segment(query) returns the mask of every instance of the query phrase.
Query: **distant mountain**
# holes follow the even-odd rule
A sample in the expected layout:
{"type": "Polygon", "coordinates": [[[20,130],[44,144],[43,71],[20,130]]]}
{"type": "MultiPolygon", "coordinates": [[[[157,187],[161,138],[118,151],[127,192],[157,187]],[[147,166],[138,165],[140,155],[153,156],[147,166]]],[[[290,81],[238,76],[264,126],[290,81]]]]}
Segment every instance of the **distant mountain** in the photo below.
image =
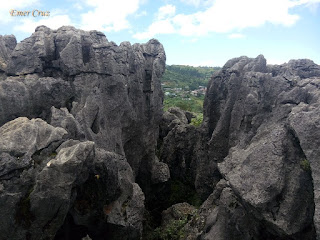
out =
{"type": "Polygon", "coordinates": [[[201,86],[206,86],[210,78],[215,71],[220,70],[220,67],[195,67],[183,65],[167,65],[165,72],[162,78],[162,82],[165,87],[179,87],[184,89],[193,90],[197,89],[201,86]]]}

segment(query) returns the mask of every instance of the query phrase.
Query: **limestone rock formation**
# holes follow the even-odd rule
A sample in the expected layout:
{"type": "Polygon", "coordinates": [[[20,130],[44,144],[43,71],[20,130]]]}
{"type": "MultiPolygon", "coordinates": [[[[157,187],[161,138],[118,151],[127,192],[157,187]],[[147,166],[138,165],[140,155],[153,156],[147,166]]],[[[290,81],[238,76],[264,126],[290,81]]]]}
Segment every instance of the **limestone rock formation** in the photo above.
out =
{"type": "Polygon", "coordinates": [[[309,60],[292,60],[287,64],[280,66],[280,71],[272,71],[279,66],[264,66],[266,61],[261,61],[262,55],[255,59],[241,58],[232,66],[225,66],[221,72],[214,75],[209,85],[205,107],[205,125],[211,136],[209,143],[210,159],[220,162],[218,166],[219,171],[228,182],[229,186],[252,215],[269,225],[265,230],[265,234],[281,238],[290,237],[294,239],[300,239],[304,234],[306,239],[313,239],[312,234],[314,223],[318,232],[317,210],[314,213],[314,202],[317,208],[318,195],[317,184],[317,170],[308,167],[312,160],[316,162],[310,155],[317,155],[318,148],[310,145],[306,148],[302,143],[305,136],[296,134],[301,126],[313,129],[314,134],[319,134],[319,128],[311,121],[303,121],[293,124],[292,116],[302,104],[316,109],[318,105],[319,88],[310,86],[319,81],[319,73],[320,67],[309,60]]]}
{"type": "Polygon", "coordinates": [[[159,125],[162,113],[162,94],[160,80],[165,68],[166,55],[162,46],[155,38],[144,44],[121,43],[119,47],[114,42],[109,42],[103,33],[96,31],[87,32],[71,27],[63,27],[53,30],[40,25],[30,37],[17,44],[14,36],[0,36],[0,206],[3,216],[0,221],[1,239],[80,239],[86,237],[93,239],[141,239],[145,196],[137,182],[165,182],[170,176],[167,165],[159,162],[155,156],[159,125]]]}
{"type": "Polygon", "coordinates": [[[134,181],[132,170],[124,157],[95,147],[95,143],[90,141],[79,142],[63,139],[67,132],[61,128],[55,128],[40,119],[29,120],[21,117],[7,123],[0,128],[1,144],[1,191],[0,198],[2,215],[7,217],[1,218],[2,239],[58,239],[62,236],[69,235],[75,238],[83,236],[86,232],[94,238],[131,239],[137,239],[141,234],[144,209],[144,196],[140,188],[134,181]],[[77,232],[75,226],[82,226],[82,232],[77,232]],[[16,231],[11,231],[13,226],[16,231]]]}
{"type": "Polygon", "coordinates": [[[17,43],[16,38],[12,35],[6,35],[4,36],[0,36],[0,81],[2,76],[2,75],[7,69],[7,63],[11,55],[11,53],[15,47],[17,43]]]}
{"type": "Polygon", "coordinates": [[[199,216],[191,221],[184,227],[189,239],[315,239],[320,236],[319,205],[319,144],[320,128],[319,121],[320,67],[310,60],[292,60],[282,65],[266,65],[266,59],[261,55],[256,58],[241,57],[229,60],[222,69],[214,74],[209,82],[204,104],[204,120],[202,126],[196,130],[184,123],[177,124],[169,130],[163,141],[163,153],[160,160],[167,163],[172,177],[177,176],[182,172],[180,179],[184,176],[191,180],[198,193],[205,201],[198,211],[199,216]],[[186,167],[192,170],[190,173],[183,172],[186,167]]]}
{"type": "Polygon", "coordinates": [[[192,114],[173,107],[163,114],[162,107],[163,97],[160,80],[165,68],[165,53],[162,45],[155,38],[144,44],[121,43],[119,47],[97,31],[86,32],[69,26],[53,30],[41,25],[30,37],[17,44],[14,36],[0,36],[0,212],[0,239],[59,239],[142,239],[147,212],[154,218],[156,239],[169,239],[261,240],[268,239],[291,240],[312,240],[320,238],[320,137],[320,67],[310,60],[293,60],[281,65],[268,65],[262,54],[256,58],[241,57],[229,60],[222,69],[214,74],[208,84],[204,105],[204,120],[200,128],[190,125],[192,114]]]}
{"type": "MultiPolygon", "coordinates": [[[[153,145],[156,144],[159,123],[162,112],[162,100],[163,96],[160,85],[160,79],[165,67],[165,54],[162,45],[154,39],[143,45],[125,42],[118,46],[114,42],[109,42],[101,32],[93,31],[87,32],[70,27],[62,27],[57,30],[53,30],[41,25],[30,37],[17,44],[10,56],[5,58],[7,79],[0,82],[0,103],[0,125],[21,116],[33,118],[40,117],[48,122],[52,121],[53,125],[59,125],[56,114],[70,114],[75,118],[67,121],[79,122],[79,126],[75,126],[81,133],[76,138],[85,138],[93,141],[100,147],[126,156],[134,171],[135,176],[140,174],[140,163],[143,158],[152,158],[154,152],[153,145]],[[55,111],[51,112],[51,107],[64,108],[64,113],[55,111]]],[[[5,47],[2,51],[9,51],[5,47]]]]}

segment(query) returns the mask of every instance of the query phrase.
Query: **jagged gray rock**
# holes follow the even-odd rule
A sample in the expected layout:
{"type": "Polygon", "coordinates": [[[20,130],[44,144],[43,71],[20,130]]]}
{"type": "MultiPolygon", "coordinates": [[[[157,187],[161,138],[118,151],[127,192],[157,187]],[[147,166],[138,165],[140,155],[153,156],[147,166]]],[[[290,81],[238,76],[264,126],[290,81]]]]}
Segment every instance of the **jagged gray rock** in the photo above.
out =
{"type": "Polygon", "coordinates": [[[59,127],[66,129],[68,133],[68,137],[71,139],[76,139],[83,140],[85,137],[84,133],[81,129],[81,127],[79,123],[74,117],[72,114],[70,114],[67,108],[64,108],[58,109],[53,106],[51,108],[51,118],[50,123],[52,126],[59,127]]]}
{"type": "Polygon", "coordinates": [[[193,206],[185,202],[183,203],[179,203],[174,205],[167,209],[162,212],[162,227],[170,226],[171,223],[172,225],[172,221],[179,220],[185,220],[191,217],[196,212],[196,208],[193,206]]]}
{"type": "Polygon", "coordinates": [[[80,136],[82,131],[86,139],[94,141],[99,147],[121,154],[125,154],[136,176],[150,174],[151,168],[139,171],[142,159],[154,160],[154,146],[157,140],[158,128],[162,112],[162,100],[163,96],[160,85],[160,80],[165,68],[165,53],[162,45],[155,39],[151,40],[146,44],[132,44],[125,42],[117,46],[114,42],[109,42],[101,32],[93,31],[87,32],[70,27],[62,27],[57,30],[53,30],[41,25],[30,37],[18,43],[8,60],[6,73],[11,76],[1,83],[0,101],[5,104],[0,105],[0,125],[17,117],[26,116],[31,118],[40,117],[50,123],[51,107],[59,108],[67,108],[81,127],[80,136]]]}
{"type": "Polygon", "coordinates": [[[157,157],[156,157],[155,161],[152,165],[151,180],[153,184],[162,183],[167,182],[170,178],[170,171],[169,167],[166,163],[162,162],[161,163],[157,157]]]}
{"type": "Polygon", "coordinates": [[[36,181],[32,191],[29,196],[30,200],[30,213],[33,217],[30,222],[30,228],[27,230],[31,239],[44,239],[46,238],[53,239],[64,221],[65,218],[74,199],[73,199],[72,195],[76,193],[72,191],[75,186],[83,184],[89,176],[89,167],[93,165],[94,143],[92,142],[83,142],[71,147],[61,149],[56,157],[48,162],[46,166],[42,169],[36,177],[36,181]],[[38,230],[42,228],[42,232],[38,230]]]}
{"type": "Polygon", "coordinates": [[[71,85],[60,78],[44,77],[40,77],[33,75],[28,75],[24,77],[9,77],[0,82],[0,126],[9,121],[21,116],[32,118],[40,117],[45,120],[49,120],[51,106],[54,106],[58,108],[65,107],[69,103],[73,96],[71,85]]]}
{"type": "Polygon", "coordinates": [[[188,125],[192,117],[189,113],[173,108],[162,115],[162,94],[160,80],[165,68],[165,53],[162,45],[155,38],[145,44],[115,43],[109,42],[101,32],[94,31],[86,32],[69,26],[53,30],[41,25],[31,37],[17,44],[13,36],[0,36],[0,209],[3,216],[0,220],[1,237],[5,239],[62,239],[71,235],[79,240],[87,236],[93,239],[141,239],[145,205],[160,204],[162,209],[166,209],[172,186],[188,185],[187,191],[195,192],[205,201],[198,211],[194,210],[183,227],[185,239],[248,239],[312,240],[320,236],[320,198],[319,147],[320,66],[307,59],[293,60],[281,65],[267,65],[264,57],[260,55],[256,58],[241,57],[229,60],[221,70],[215,73],[209,83],[204,105],[204,122],[200,128],[188,125]],[[157,140],[159,158],[155,157],[157,140]]]}
{"type": "MultiPolygon", "coordinates": [[[[0,78],[1,76],[2,78],[2,73],[6,71],[7,69],[7,63],[11,55],[11,53],[15,47],[17,43],[15,36],[11,35],[7,35],[3,36],[0,35],[0,75],[1,73],[0,78]]],[[[0,79],[1,81],[1,78],[0,79]]]]}
{"type": "Polygon", "coordinates": [[[62,144],[63,138],[67,133],[64,129],[52,126],[40,119],[29,120],[21,117],[5,124],[0,129],[0,137],[3,141],[0,152],[1,170],[0,183],[1,187],[0,196],[0,209],[6,218],[1,218],[2,239],[60,239],[61,231],[63,236],[67,233],[80,237],[82,233],[78,233],[72,229],[72,224],[86,227],[87,231],[93,238],[128,239],[139,239],[142,233],[142,225],[144,210],[144,195],[140,188],[134,181],[134,176],[131,168],[124,157],[95,147],[95,143],[90,141],[67,141],[62,144]],[[21,160],[28,156],[27,164],[19,164],[27,162],[21,160]],[[15,232],[12,232],[11,226],[15,226],[15,232]]]}
{"type": "MultiPolygon", "coordinates": [[[[198,193],[204,198],[209,198],[199,210],[200,218],[206,222],[206,226],[199,220],[192,219],[185,227],[189,239],[316,239],[315,227],[319,235],[319,175],[318,171],[319,153],[319,94],[320,67],[310,60],[292,60],[282,65],[266,65],[266,59],[261,55],[256,58],[241,57],[229,60],[221,70],[214,73],[208,84],[204,105],[204,121],[200,128],[193,130],[190,126],[181,123],[170,129],[163,141],[163,154],[160,159],[168,164],[172,178],[179,175],[179,171],[184,169],[184,161],[192,164],[192,181],[198,193]],[[222,186],[217,183],[220,179],[227,180],[219,194],[215,193],[213,198],[209,193],[222,186]],[[211,190],[208,183],[212,184],[211,190]]],[[[183,176],[191,176],[184,173],[183,176]]]]}
{"type": "MultiPolygon", "coordinates": [[[[145,187],[155,182],[166,182],[170,176],[167,165],[158,161],[155,156],[155,147],[157,142],[159,123],[161,118],[163,97],[160,80],[165,68],[165,53],[162,45],[155,38],[144,44],[121,43],[119,47],[114,43],[108,41],[103,33],[96,31],[87,32],[71,27],[62,27],[54,31],[41,25],[31,36],[16,45],[13,36],[0,37],[0,124],[2,131],[23,117],[43,119],[30,120],[24,119],[30,125],[34,122],[41,122],[39,127],[41,134],[49,134],[50,138],[37,139],[33,144],[33,128],[29,128],[29,132],[7,131],[13,140],[10,146],[16,150],[25,147],[29,157],[26,161],[17,159],[21,155],[7,149],[1,149],[0,154],[1,191],[0,198],[3,214],[9,217],[1,219],[2,236],[7,239],[61,239],[71,234],[80,239],[88,235],[92,239],[141,239],[145,196],[136,181],[146,183],[145,187]],[[9,233],[10,226],[15,226],[15,234],[9,233]],[[20,140],[17,136],[18,133],[24,135],[20,140]],[[55,131],[63,134],[53,135],[55,131]],[[163,171],[159,176],[158,170],[163,171]]],[[[3,134],[3,141],[9,139],[3,134]]]]}
{"type": "Polygon", "coordinates": [[[185,112],[178,108],[171,108],[166,112],[164,113],[160,125],[159,143],[161,143],[160,150],[161,162],[165,163],[169,166],[171,179],[175,181],[180,181],[196,190],[200,197],[204,200],[208,197],[213,190],[214,185],[219,181],[221,177],[217,170],[217,163],[213,161],[208,161],[207,144],[204,144],[207,138],[206,133],[201,129],[189,124],[190,123],[187,119],[188,112],[185,112]]]}
{"type": "MultiPolygon", "coordinates": [[[[218,162],[218,169],[228,183],[249,218],[253,217],[258,222],[257,229],[260,229],[260,236],[256,233],[257,240],[264,236],[282,239],[288,237],[295,239],[314,239],[313,224],[317,226],[316,213],[314,213],[314,200],[313,183],[315,192],[317,188],[314,174],[306,166],[312,158],[307,156],[307,151],[300,142],[305,138],[297,134],[297,127],[293,125],[292,114],[297,105],[306,104],[311,107],[316,101],[315,96],[319,96],[319,91],[306,86],[310,82],[319,81],[305,78],[319,76],[320,67],[309,60],[296,60],[280,66],[266,66],[261,55],[254,59],[243,57],[229,61],[220,72],[214,74],[208,86],[208,92],[205,100],[204,125],[211,137],[209,144],[209,159],[218,162]]],[[[317,133],[317,129],[309,123],[299,122],[299,125],[311,128],[317,133]]],[[[311,145],[309,151],[316,154],[317,148],[311,145]]],[[[233,236],[227,239],[238,239],[233,236]]],[[[214,224],[212,229],[216,228],[214,224]]]]}
{"type": "Polygon", "coordinates": [[[312,176],[313,180],[314,194],[315,210],[314,219],[315,225],[318,235],[318,240],[320,237],[320,184],[319,159],[320,153],[319,147],[320,125],[319,126],[320,118],[320,107],[319,109],[320,101],[320,94],[319,90],[320,84],[320,78],[313,78],[311,79],[306,79],[298,83],[303,89],[307,90],[310,95],[308,99],[309,104],[303,103],[303,102],[294,107],[289,115],[289,123],[295,134],[299,140],[302,149],[305,155],[304,163],[306,168],[311,168],[312,176]]]}
{"type": "Polygon", "coordinates": [[[0,151],[1,155],[0,164],[0,178],[2,177],[6,178],[5,175],[12,174],[18,170],[20,171],[33,165],[32,155],[41,150],[62,141],[63,136],[68,133],[62,128],[55,128],[49,125],[41,119],[33,119],[31,120],[21,117],[7,123],[0,128],[0,151]]]}

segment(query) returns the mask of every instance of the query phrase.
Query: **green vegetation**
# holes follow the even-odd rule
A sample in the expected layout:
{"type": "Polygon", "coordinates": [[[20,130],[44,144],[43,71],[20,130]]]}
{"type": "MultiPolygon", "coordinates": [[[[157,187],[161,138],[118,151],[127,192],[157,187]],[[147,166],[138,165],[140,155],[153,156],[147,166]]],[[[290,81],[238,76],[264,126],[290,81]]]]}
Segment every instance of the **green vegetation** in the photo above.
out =
{"type": "Polygon", "coordinates": [[[166,70],[163,76],[162,81],[165,85],[164,86],[172,88],[181,88],[189,90],[196,90],[200,86],[206,86],[210,78],[214,72],[220,69],[219,67],[196,67],[181,65],[167,65],[166,70]]]}
{"type": "Polygon", "coordinates": [[[185,218],[176,220],[172,220],[164,227],[159,227],[155,229],[152,240],[153,239],[162,240],[179,240],[184,239],[184,226],[187,224],[188,220],[187,215],[185,218]]]}
{"type": "MultiPolygon", "coordinates": [[[[192,119],[190,124],[197,127],[200,126],[203,120],[203,103],[207,85],[210,78],[214,72],[221,68],[215,67],[195,67],[179,65],[173,65],[169,66],[166,66],[166,70],[162,78],[162,83],[163,91],[165,96],[164,101],[164,111],[167,111],[171,107],[178,107],[185,111],[193,112],[196,117],[192,119]]],[[[182,217],[170,221],[164,226],[159,226],[161,214],[160,214],[163,209],[159,212],[160,209],[153,210],[151,212],[147,211],[145,213],[145,217],[143,235],[143,239],[158,240],[180,240],[185,239],[185,226],[188,222],[188,216],[182,217]]],[[[179,203],[186,202],[198,208],[201,206],[202,201],[194,188],[194,184],[188,179],[181,181],[177,179],[172,179],[168,182],[170,190],[170,194],[164,201],[163,205],[165,210],[169,206],[179,203]]],[[[161,154],[162,140],[160,140],[156,150],[156,154],[160,160],[161,159],[160,152],[161,154]]],[[[197,226],[200,225],[200,216],[194,218],[197,226]]]]}
{"type": "Polygon", "coordinates": [[[164,105],[164,111],[166,111],[171,107],[178,107],[185,111],[189,111],[195,113],[196,118],[192,120],[191,124],[195,126],[200,126],[202,122],[203,118],[203,106],[204,96],[206,91],[206,87],[210,78],[214,72],[220,69],[219,67],[195,67],[180,65],[174,65],[168,66],[167,64],[166,70],[162,78],[162,82],[163,88],[165,94],[164,105]]]}
{"type": "Polygon", "coordinates": [[[301,168],[306,171],[310,171],[311,169],[309,161],[307,159],[303,159],[300,163],[301,168]]]}
{"type": "Polygon", "coordinates": [[[166,111],[171,107],[178,107],[183,110],[192,112],[197,113],[202,113],[203,109],[203,106],[204,96],[197,97],[191,96],[190,99],[184,99],[180,97],[165,97],[164,102],[164,111],[166,111]]]}
{"type": "Polygon", "coordinates": [[[201,125],[203,121],[203,114],[201,113],[196,113],[195,115],[196,117],[192,119],[190,124],[197,127],[201,125]]]}

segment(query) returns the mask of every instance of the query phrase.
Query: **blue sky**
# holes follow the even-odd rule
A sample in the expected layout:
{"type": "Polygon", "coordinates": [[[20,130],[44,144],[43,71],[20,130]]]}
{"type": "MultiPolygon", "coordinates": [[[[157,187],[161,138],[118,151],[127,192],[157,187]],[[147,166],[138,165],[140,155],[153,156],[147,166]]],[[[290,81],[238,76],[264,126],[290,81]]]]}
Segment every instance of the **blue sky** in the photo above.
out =
{"type": "Polygon", "coordinates": [[[0,35],[14,34],[19,42],[31,35],[37,25],[45,25],[55,30],[64,25],[71,25],[86,30],[99,30],[105,33],[109,41],[113,41],[119,44],[123,41],[145,43],[151,38],[157,38],[165,47],[167,58],[167,64],[180,64],[198,66],[222,66],[228,59],[244,55],[254,57],[262,53],[270,64],[278,64],[286,62],[291,59],[308,58],[320,65],[320,0],[175,0],[58,0],[54,1],[44,0],[2,0],[0,12],[0,35]],[[29,16],[13,16],[9,13],[11,9],[22,11],[30,11],[29,16]],[[32,11],[36,9],[43,12],[50,11],[50,16],[32,17],[32,11]]]}

